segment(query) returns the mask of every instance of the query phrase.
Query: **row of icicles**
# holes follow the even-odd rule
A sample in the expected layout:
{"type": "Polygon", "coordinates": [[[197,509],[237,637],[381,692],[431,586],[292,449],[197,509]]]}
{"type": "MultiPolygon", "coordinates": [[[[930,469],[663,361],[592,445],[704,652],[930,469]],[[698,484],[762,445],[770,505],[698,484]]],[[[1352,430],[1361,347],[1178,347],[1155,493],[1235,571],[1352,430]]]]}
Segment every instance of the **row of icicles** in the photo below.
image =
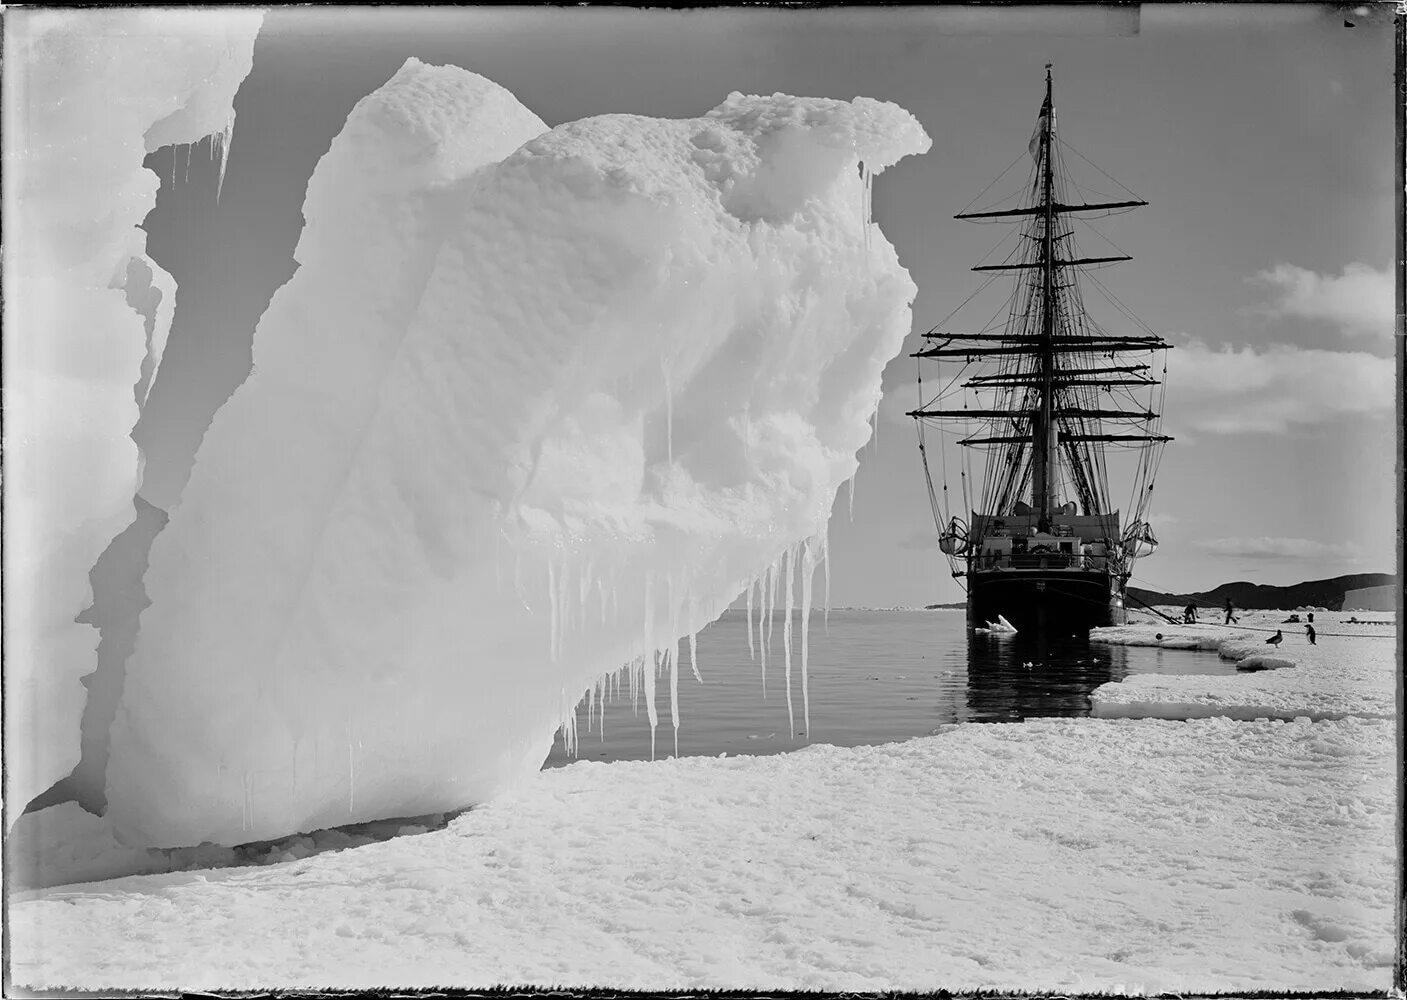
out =
{"type": "MultiPolygon", "coordinates": [[[[818,564],[823,572],[825,621],[828,626],[830,582],[828,537],[824,525],[819,533],[788,547],[771,566],[745,584],[748,646],[751,660],[759,664],[762,692],[765,699],[768,653],[773,648],[774,622],[778,609],[785,608],[781,629],[785,690],[790,734],[796,735],[792,690],[792,668],[794,648],[799,654],[804,733],[809,733],[809,624],[813,603],[813,578],[818,564]],[[793,638],[793,614],[800,609],[800,642],[793,638]]],[[[632,708],[637,714],[642,693],[650,728],[652,761],[656,755],[655,735],[659,720],[656,704],[656,681],[662,672],[668,676],[670,715],[674,738],[674,756],[678,756],[679,711],[678,694],[679,672],[683,655],[678,645],[687,637],[689,664],[696,681],[704,683],[698,662],[696,630],[662,648],[658,647],[598,679],[585,693],[588,731],[598,724],[603,740],[606,701],[620,696],[623,678],[628,678],[632,708]]],[[[574,623],[567,610],[573,603],[584,612],[594,579],[589,566],[580,574],[578,602],[569,602],[565,564],[561,571],[548,566],[551,659],[561,658],[563,633],[574,623]]],[[[577,709],[572,693],[564,687],[561,693],[562,720],[560,731],[567,754],[575,757],[579,747],[577,709]]],[[[695,619],[699,600],[690,594],[676,599],[676,581],[666,579],[669,635],[679,636],[679,613],[687,607],[690,619],[695,619]]],[[[655,617],[656,587],[652,573],[646,575],[644,607],[644,635],[648,646],[658,624],[655,617]]],[[[602,622],[606,621],[607,607],[615,608],[615,589],[596,579],[602,622]]]]}
{"type": "MultiPolygon", "coordinates": [[[[209,134],[211,162],[218,162],[218,175],[216,197],[217,204],[222,193],[232,136],[234,119],[232,114],[221,131],[209,134]]],[[[183,149],[185,153],[184,169],[182,175],[182,183],[188,183],[193,148],[206,140],[203,139],[195,143],[173,144],[172,151],[170,180],[171,188],[175,187],[176,175],[177,149],[183,149]]]]}

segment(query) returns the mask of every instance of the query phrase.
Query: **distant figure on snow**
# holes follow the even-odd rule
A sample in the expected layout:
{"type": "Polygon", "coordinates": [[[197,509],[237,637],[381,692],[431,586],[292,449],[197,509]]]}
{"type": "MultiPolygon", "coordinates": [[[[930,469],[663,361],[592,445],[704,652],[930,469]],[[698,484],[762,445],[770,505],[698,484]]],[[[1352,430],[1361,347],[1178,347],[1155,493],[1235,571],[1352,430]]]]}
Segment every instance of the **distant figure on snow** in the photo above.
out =
{"type": "Polygon", "coordinates": [[[1225,612],[1226,618],[1224,624],[1232,624],[1239,621],[1234,615],[1234,608],[1232,600],[1228,597],[1225,603],[1225,612]]]}
{"type": "Polygon", "coordinates": [[[1299,623],[1300,621],[1298,614],[1293,614],[1281,623],[1299,623]]]}
{"type": "Polygon", "coordinates": [[[1196,607],[1195,604],[1188,604],[1184,611],[1183,622],[1186,623],[1197,623],[1196,607]]]}
{"type": "Polygon", "coordinates": [[[1283,635],[1281,631],[1277,630],[1276,634],[1272,637],[1266,640],[1266,643],[1277,647],[1283,640],[1283,635]]]}
{"type": "Polygon", "coordinates": [[[1312,645],[1316,645],[1316,633],[1314,627],[1307,623],[1305,627],[1309,643],[1312,645]]]}
{"type": "Polygon", "coordinates": [[[1314,621],[1314,613],[1310,612],[1307,617],[1307,620],[1311,625],[1314,621]]]}

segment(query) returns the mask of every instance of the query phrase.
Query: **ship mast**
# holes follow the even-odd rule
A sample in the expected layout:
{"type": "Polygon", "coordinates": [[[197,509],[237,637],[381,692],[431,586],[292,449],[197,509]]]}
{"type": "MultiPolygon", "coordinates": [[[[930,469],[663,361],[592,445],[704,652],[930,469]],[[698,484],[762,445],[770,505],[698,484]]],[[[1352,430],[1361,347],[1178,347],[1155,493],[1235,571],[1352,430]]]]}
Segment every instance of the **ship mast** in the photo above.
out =
{"type": "Polygon", "coordinates": [[[1077,279],[1083,269],[1130,260],[1127,255],[1083,256],[1077,251],[1072,223],[1084,215],[1117,213],[1148,204],[1134,196],[1123,200],[1069,201],[1059,165],[1051,67],[1047,63],[1045,96],[1029,151],[1035,163],[1023,206],[962,212],[955,219],[1023,224],[1022,247],[1003,263],[972,267],[972,271],[1009,273],[1018,276],[1010,313],[1001,332],[939,332],[938,327],[923,335],[928,344],[912,356],[919,359],[950,359],[966,366],[989,363],[997,368],[960,381],[952,378],[938,394],[908,414],[919,421],[921,444],[923,420],[942,419],[985,422],[985,430],[957,441],[964,448],[996,448],[988,468],[984,509],[999,514],[1008,513],[1025,497],[1039,520],[1051,519],[1063,508],[1064,492],[1072,492],[1086,516],[1112,512],[1103,459],[1104,446],[1157,448],[1171,439],[1148,425],[1160,415],[1131,395],[1134,388],[1161,386],[1148,364],[1110,365],[1117,354],[1158,352],[1172,346],[1144,326],[1145,334],[1102,330],[1085,311],[1077,279]],[[996,392],[995,406],[944,406],[956,391],[996,392]],[[1119,433],[1107,423],[1134,424],[1133,433],[1119,433]]]}
{"type": "Polygon", "coordinates": [[[1039,121],[1040,156],[1042,164],[1041,204],[1043,223],[1040,260],[1042,273],[1040,314],[1041,318],[1040,340],[1038,346],[1040,381],[1037,404],[1033,413],[1032,504],[1042,519],[1048,518],[1054,506],[1055,430],[1053,417],[1054,337],[1057,303],[1055,284],[1053,167],[1050,147],[1054,121],[1052,76],[1047,63],[1046,93],[1039,121]]]}

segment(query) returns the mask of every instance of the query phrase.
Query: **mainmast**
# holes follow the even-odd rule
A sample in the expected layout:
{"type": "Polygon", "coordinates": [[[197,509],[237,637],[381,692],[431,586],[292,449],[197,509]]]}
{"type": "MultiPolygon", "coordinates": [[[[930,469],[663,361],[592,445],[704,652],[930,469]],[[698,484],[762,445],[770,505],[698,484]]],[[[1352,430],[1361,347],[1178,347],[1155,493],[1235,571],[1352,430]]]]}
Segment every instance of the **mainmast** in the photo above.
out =
{"type": "Polygon", "coordinates": [[[929,343],[913,356],[922,359],[951,359],[967,365],[989,363],[997,369],[964,380],[950,380],[942,391],[910,414],[921,422],[928,419],[982,420],[985,430],[957,441],[962,447],[997,448],[989,460],[984,510],[1009,514],[1019,502],[1043,521],[1053,518],[1072,496],[1087,515],[1113,512],[1104,469],[1104,446],[1158,446],[1171,439],[1147,425],[1160,415],[1131,394],[1137,387],[1161,385],[1148,365],[1110,365],[1117,354],[1165,351],[1170,345],[1145,327],[1146,335],[1101,329],[1084,308],[1078,278],[1083,268],[1130,260],[1127,255],[1082,256],[1077,249],[1072,224],[1083,215],[1113,213],[1146,205],[1142,199],[1080,201],[1068,198],[1059,160],[1051,67],[1046,65],[1046,87],[1037,125],[1028,147],[1034,166],[1021,207],[959,212],[957,219],[1021,224],[1020,245],[1004,263],[974,266],[972,271],[1010,273],[1018,279],[1002,332],[987,327],[972,333],[930,331],[923,336],[929,343]],[[958,390],[996,392],[995,406],[942,406],[958,390]],[[1139,424],[1123,434],[1106,423],[1139,424]]]}
{"type": "Polygon", "coordinates": [[[1043,223],[1040,260],[1042,273],[1040,310],[1041,322],[1038,350],[1040,382],[1036,407],[1033,413],[1032,504],[1042,519],[1046,519],[1056,505],[1054,496],[1055,446],[1056,434],[1053,417],[1054,337],[1057,303],[1055,283],[1053,166],[1050,145],[1054,125],[1053,88],[1050,65],[1047,64],[1046,93],[1039,120],[1040,157],[1042,164],[1041,204],[1043,223]]]}

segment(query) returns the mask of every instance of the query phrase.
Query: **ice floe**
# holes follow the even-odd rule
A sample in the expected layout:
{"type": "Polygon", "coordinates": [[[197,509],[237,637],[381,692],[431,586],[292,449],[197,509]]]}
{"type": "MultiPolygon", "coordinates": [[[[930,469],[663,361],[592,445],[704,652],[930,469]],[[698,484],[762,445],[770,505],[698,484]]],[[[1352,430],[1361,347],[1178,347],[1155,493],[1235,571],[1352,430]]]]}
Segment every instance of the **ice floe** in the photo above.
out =
{"type": "MultiPolygon", "coordinates": [[[[1393,624],[1361,625],[1349,622],[1347,612],[1316,613],[1317,642],[1311,645],[1298,622],[1279,647],[1266,646],[1265,640],[1285,625],[1282,611],[1241,612],[1237,626],[1225,627],[1210,623],[1184,626],[1158,622],[1092,630],[1091,642],[1130,645],[1154,645],[1172,649],[1213,649],[1246,672],[1226,676],[1141,674],[1099,687],[1091,695],[1095,717],[1150,717],[1180,719],[1225,716],[1239,719],[1307,717],[1314,720],[1350,717],[1394,718],[1396,714],[1396,633],[1393,624]]],[[[1383,622],[1389,617],[1379,612],[1374,618],[1383,622]]]]}

